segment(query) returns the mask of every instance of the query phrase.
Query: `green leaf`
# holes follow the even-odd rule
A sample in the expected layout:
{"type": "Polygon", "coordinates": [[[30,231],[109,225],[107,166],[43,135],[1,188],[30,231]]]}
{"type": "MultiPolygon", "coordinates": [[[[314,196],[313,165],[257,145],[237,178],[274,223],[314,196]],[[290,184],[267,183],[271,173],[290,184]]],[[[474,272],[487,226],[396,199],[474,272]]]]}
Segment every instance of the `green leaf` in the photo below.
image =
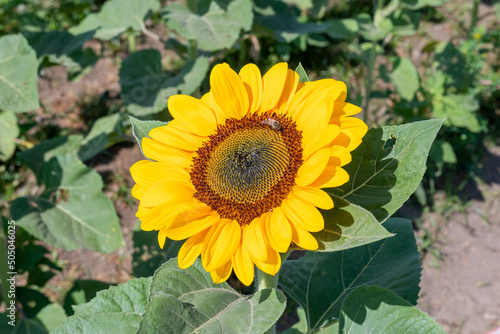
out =
{"type": "Polygon", "coordinates": [[[38,67],[36,56],[34,51],[22,35],[7,35],[0,37],[0,109],[9,110],[15,112],[24,112],[33,110],[39,106],[39,100],[37,87],[38,77],[37,71],[38,67]]]}
{"type": "Polygon", "coordinates": [[[129,116],[130,121],[132,125],[132,132],[141,149],[141,153],[142,152],[144,156],[144,152],[142,150],[142,138],[146,137],[150,138],[148,134],[153,129],[160,126],[164,126],[168,124],[168,122],[154,121],[146,121],[140,120],[131,116],[129,116]]]}
{"type": "Polygon", "coordinates": [[[394,85],[398,93],[402,98],[406,100],[411,101],[418,90],[420,85],[418,72],[413,64],[409,59],[405,58],[398,58],[393,64],[393,71],[388,75],[391,81],[394,85]]]}
{"type": "Polygon", "coordinates": [[[286,299],[281,291],[274,289],[264,289],[250,296],[241,295],[229,287],[226,283],[218,284],[213,283],[209,273],[204,270],[199,259],[187,270],[178,269],[176,260],[170,260],[155,273],[151,287],[151,299],[146,308],[145,314],[138,333],[158,333],[162,332],[185,333],[263,333],[277,321],[285,309],[286,299]]]}
{"type": "Polygon", "coordinates": [[[299,75],[299,82],[308,82],[310,81],[308,76],[307,73],[303,67],[301,63],[299,63],[295,70],[299,75]]]}
{"type": "Polygon", "coordinates": [[[362,333],[385,334],[416,333],[437,334],[446,333],[441,326],[436,323],[430,316],[414,307],[408,302],[389,290],[375,286],[362,286],[353,291],[345,300],[343,304],[339,322],[340,329],[339,333],[362,333]]]}
{"type": "Polygon", "coordinates": [[[104,291],[98,292],[96,297],[86,304],[75,307],[75,314],[62,323],[52,334],[76,333],[136,334],[148,299],[149,291],[151,283],[151,278],[138,278],[104,291]]]}
{"type": "Polygon", "coordinates": [[[17,124],[17,119],[16,114],[10,111],[6,110],[0,110],[0,161],[5,161],[9,159],[14,154],[16,147],[15,139],[19,136],[19,128],[17,124]]]}
{"type": "Polygon", "coordinates": [[[193,12],[186,7],[180,4],[173,4],[166,7],[163,13],[163,19],[167,21],[167,25],[188,40],[195,40],[199,49],[206,51],[216,51],[232,47],[239,37],[242,29],[246,31],[250,30],[253,20],[252,4],[250,0],[231,0],[222,2],[212,1],[209,11],[201,15],[193,12]]]}
{"type": "Polygon", "coordinates": [[[426,162],[430,148],[444,120],[437,119],[417,122],[396,126],[386,126],[370,129],[363,139],[362,143],[352,154],[352,162],[344,167],[351,179],[341,187],[330,190],[334,194],[343,198],[352,203],[360,206],[371,212],[379,221],[383,221],[392,215],[412,194],[420,182],[426,169],[426,162]]]}
{"type": "Polygon", "coordinates": [[[17,301],[21,303],[24,314],[29,318],[33,318],[46,306],[50,304],[49,299],[44,294],[37,290],[26,287],[16,287],[16,297],[17,301]]]}
{"type": "Polygon", "coordinates": [[[42,184],[42,169],[45,163],[57,155],[72,154],[76,154],[76,153],[80,147],[82,140],[82,136],[78,135],[73,135],[68,137],[59,137],[44,141],[32,148],[24,151],[17,154],[18,159],[25,164],[34,172],[39,184],[42,184]]]}
{"type": "Polygon", "coordinates": [[[78,308],[78,306],[86,303],[93,299],[99,291],[107,289],[111,286],[111,284],[95,280],[76,280],[73,282],[73,286],[67,293],[64,300],[64,307],[66,314],[70,315],[74,315],[74,309],[78,308]]]}
{"type": "Polygon", "coordinates": [[[338,318],[342,302],[350,292],[360,285],[373,284],[390,289],[413,304],[417,302],[421,268],[419,263],[420,255],[417,249],[411,222],[403,219],[391,218],[383,225],[396,236],[363,246],[342,251],[329,253],[307,252],[302,259],[284,262],[279,279],[279,283],[286,293],[296,300],[306,311],[310,331],[330,323],[334,318],[338,318]]]}
{"type": "Polygon", "coordinates": [[[123,120],[123,114],[119,113],[114,114],[97,119],[93,125],[90,131],[84,139],[81,144],[82,145],[78,152],[79,157],[83,162],[93,157],[103,151],[109,146],[118,140],[123,131],[122,130],[121,124],[123,120]]]}
{"type": "Polygon", "coordinates": [[[444,163],[457,164],[457,159],[453,147],[450,143],[442,140],[436,140],[433,145],[429,154],[429,159],[430,159],[437,163],[444,163]]]}
{"type": "Polygon", "coordinates": [[[36,316],[36,318],[45,328],[49,332],[51,332],[63,322],[67,317],[65,312],[63,308],[60,304],[56,303],[51,303],[43,308],[36,316]]]}
{"type": "Polygon", "coordinates": [[[8,323],[11,322],[11,319],[7,318],[5,313],[0,313],[0,332],[3,334],[47,334],[49,333],[45,328],[38,320],[23,318],[18,319],[14,321],[15,327],[8,323]]]}
{"type": "Polygon", "coordinates": [[[446,118],[444,123],[446,126],[459,127],[465,128],[474,133],[478,133],[482,131],[476,111],[479,109],[479,103],[473,94],[461,95],[448,95],[434,98],[432,113],[435,118],[446,118]]]}
{"type": "Polygon", "coordinates": [[[167,101],[170,96],[177,94],[183,94],[190,95],[200,86],[206,75],[209,65],[207,57],[199,57],[194,60],[188,61],[177,75],[173,76],[167,74],[162,71],[161,60],[161,55],[159,51],[155,49],[148,49],[135,52],[124,59],[120,71],[120,84],[122,88],[122,95],[128,110],[135,116],[142,116],[157,113],[167,108],[167,101]]]}
{"type": "Polygon", "coordinates": [[[95,38],[105,40],[109,40],[118,36],[129,29],[139,32],[145,30],[144,21],[154,12],[158,10],[160,5],[158,0],[145,0],[141,1],[129,0],[111,0],[105,2],[99,13],[87,15],[80,24],[69,29],[69,32],[75,35],[82,34],[87,32],[96,30],[95,38]]]}
{"type": "Polygon", "coordinates": [[[348,18],[349,19],[333,19],[325,21],[329,26],[326,32],[328,36],[334,39],[348,39],[355,38],[359,30],[359,25],[357,20],[348,18]]]}
{"type": "Polygon", "coordinates": [[[124,245],[124,241],[121,233],[117,215],[111,202],[107,196],[102,193],[102,181],[98,173],[93,169],[88,168],[72,155],[57,155],[43,166],[43,179],[46,190],[43,197],[22,197],[15,200],[11,207],[11,215],[18,225],[34,236],[51,245],[68,250],[83,248],[101,252],[109,253],[124,245]]]}
{"type": "Polygon", "coordinates": [[[339,197],[332,196],[334,203],[334,208],[327,211],[321,210],[325,220],[325,226],[323,230],[312,234],[317,239],[319,246],[318,251],[336,251],[355,247],[380,240],[392,236],[377,220],[371,213],[361,207],[350,203],[339,197]]]}

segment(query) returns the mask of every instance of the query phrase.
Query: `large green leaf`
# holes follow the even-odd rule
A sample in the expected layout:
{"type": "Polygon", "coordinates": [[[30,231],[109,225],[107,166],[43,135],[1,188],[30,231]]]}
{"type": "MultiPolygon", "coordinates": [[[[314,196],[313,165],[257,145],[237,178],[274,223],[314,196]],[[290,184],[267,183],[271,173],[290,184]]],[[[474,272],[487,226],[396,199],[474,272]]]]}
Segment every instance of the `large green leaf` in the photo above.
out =
{"type": "Polygon", "coordinates": [[[75,314],[63,322],[52,334],[76,333],[136,334],[146,305],[148,301],[149,291],[152,279],[150,278],[138,278],[104,291],[98,292],[96,297],[86,304],[75,307],[75,314]]]}
{"type": "Polygon", "coordinates": [[[339,334],[350,333],[395,334],[408,333],[444,334],[446,333],[441,326],[436,323],[430,316],[419,310],[403,299],[394,293],[386,289],[375,286],[362,286],[353,291],[345,300],[342,307],[339,324],[339,334]]]}
{"type": "Polygon", "coordinates": [[[201,50],[210,51],[215,51],[232,47],[239,37],[242,29],[246,31],[250,30],[253,21],[252,2],[249,0],[230,0],[226,1],[212,1],[209,10],[205,13],[196,13],[181,4],[173,4],[168,6],[164,9],[163,16],[170,28],[175,30],[186,39],[191,40],[195,40],[201,50]]]}
{"type": "Polygon", "coordinates": [[[158,0],[144,0],[140,1],[132,0],[111,0],[104,3],[100,12],[95,14],[88,14],[80,24],[70,29],[69,32],[76,35],[96,30],[95,37],[104,40],[109,40],[118,36],[129,29],[136,31],[141,31],[145,30],[144,20],[150,16],[154,12],[158,10],[160,5],[158,0]]]}
{"type": "Polygon", "coordinates": [[[226,283],[218,284],[213,283],[209,273],[204,270],[199,260],[188,269],[184,270],[179,269],[176,260],[170,260],[155,273],[151,287],[151,299],[147,306],[141,326],[138,333],[159,333],[163,332],[180,333],[263,333],[275,323],[284,311],[287,300],[281,291],[274,289],[264,289],[250,296],[241,295],[229,287],[226,283]]]}
{"type": "Polygon", "coordinates": [[[341,187],[330,190],[330,191],[352,203],[360,206],[371,212],[379,221],[383,221],[392,215],[412,194],[420,182],[426,169],[426,162],[430,148],[444,120],[435,119],[411,123],[398,126],[384,126],[380,128],[370,129],[363,139],[362,143],[352,154],[352,162],[344,167],[351,179],[341,187]]]}
{"type": "Polygon", "coordinates": [[[15,140],[19,134],[19,128],[17,124],[17,119],[16,114],[10,111],[6,110],[0,110],[0,161],[5,161],[9,159],[13,154],[16,147],[15,140]]]}
{"type": "Polygon", "coordinates": [[[341,306],[343,301],[349,293],[357,287],[368,284],[381,286],[389,289],[415,305],[418,297],[421,267],[419,263],[420,257],[416,244],[411,222],[403,219],[391,218],[384,225],[388,230],[396,235],[378,242],[338,252],[325,253],[313,252],[307,252],[305,256],[298,260],[285,262],[278,280],[281,287],[305,309],[310,331],[326,325],[339,316],[341,306]]]}
{"type": "Polygon", "coordinates": [[[170,96],[181,93],[182,94],[190,95],[198,88],[204,79],[208,70],[209,64],[207,57],[200,57],[192,61],[188,61],[177,75],[173,76],[167,74],[162,71],[161,60],[161,55],[159,51],[155,49],[148,49],[135,52],[128,56],[123,62],[120,71],[120,84],[122,88],[122,95],[127,108],[133,115],[142,116],[159,112],[167,108],[167,101],[170,96]]]}
{"type": "Polygon", "coordinates": [[[84,248],[101,252],[112,252],[125,244],[121,233],[117,215],[109,198],[102,193],[102,181],[99,175],[95,170],[88,168],[73,155],[68,154],[55,156],[43,166],[42,172],[45,189],[44,196],[36,197],[32,196],[18,198],[12,203],[11,214],[18,224],[34,236],[51,245],[69,250],[84,248]]]}
{"type": "Polygon", "coordinates": [[[82,139],[82,135],[73,135],[67,136],[59,137],[44,141],[32,148],[24,151],[17,154],[18,159],[25,164],[34,172],[39,184],[43,182],[42,175],[42,169],[45,163],[57,155],[74,154],[75,156],[81,145],[82,139]]]}
{"type": "Polygon", "coordinates": [[[35,52],[29,45],[25,38],[21,35],[7,35],[0,38],[0,109],[4,109],[16,112],[24,112],[32,110],[39,106],[39,102],[37,86],[38,76],[37,71],[38,65],[35,52]]]}
{"type": "Polygon", "coordinates": [[[359,206],[350,203],[339,197],[332,196],[334,203],[334,208],[327,211],[322,211],[325,221],[325,226],[323,230],[312,234],[317,239],[319,246],[318,251],[336,251],[355,247],[380,240],[392,236],[378,221],[371,213],[359,206]]]}
{"type": "Polygon", "coordinates": [[[91,48],[84,48],[84,43],[94,37],[95,31],[89,31],[78,35],[74,35],[66,31],[44,31],[42,32],[32,33],[27,36],[29,42],[36,52],[39,59],[43,66],[62,65],[67,68],[68,74],[71,79],[76,79],[89,72],[99,58],[91,48]]]}

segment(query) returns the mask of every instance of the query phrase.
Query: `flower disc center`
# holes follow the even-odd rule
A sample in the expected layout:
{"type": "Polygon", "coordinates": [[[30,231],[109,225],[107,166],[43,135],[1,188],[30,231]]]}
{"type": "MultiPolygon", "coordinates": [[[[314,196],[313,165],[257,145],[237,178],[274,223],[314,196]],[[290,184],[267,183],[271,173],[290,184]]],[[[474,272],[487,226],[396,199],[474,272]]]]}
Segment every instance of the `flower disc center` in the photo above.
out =
{"type": "Polygon", "coordinates": [[[207,165],[206,178],[208,185],[220,196],[238,203],[254,203],[264,198],[272,187],[281,179],[289,162],[289,155],[288,150],[280,132],[265,128],[259,129],[245,129],[232,134],[216,147],[207,165]]]}
{"type": "Polygon", "coordinates": [[[227,119],[224,124],[219,125],[215,134],[210,137],[196,153],[190,174],[195,190],[194,197],[200,201],[206,204],[223,218],[236,220],[240,225],[248,224],[254,219],[280,206],[282,202],[292,190],[298,170],[302,163],[302,133],[298,130],[294,121],[290,118],[284,115],[279,116],[271,112],[259,115],[255,114],[245,116],[240,119],[227,119]]]}

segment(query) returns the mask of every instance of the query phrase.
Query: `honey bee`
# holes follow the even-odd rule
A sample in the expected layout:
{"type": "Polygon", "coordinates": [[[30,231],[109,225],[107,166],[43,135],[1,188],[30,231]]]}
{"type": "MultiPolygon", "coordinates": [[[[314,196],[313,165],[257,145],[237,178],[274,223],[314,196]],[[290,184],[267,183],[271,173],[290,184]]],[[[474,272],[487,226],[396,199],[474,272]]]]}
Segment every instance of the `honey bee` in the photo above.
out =
{"type": "Polygon", "coordinates": [[[262,125],[263,124],[267,125],[272,128],[271,129],[275,130],[279,130],[281,127],[280,122],[275,119],[270,117],[265,120],[261,121],[262,125]]]}

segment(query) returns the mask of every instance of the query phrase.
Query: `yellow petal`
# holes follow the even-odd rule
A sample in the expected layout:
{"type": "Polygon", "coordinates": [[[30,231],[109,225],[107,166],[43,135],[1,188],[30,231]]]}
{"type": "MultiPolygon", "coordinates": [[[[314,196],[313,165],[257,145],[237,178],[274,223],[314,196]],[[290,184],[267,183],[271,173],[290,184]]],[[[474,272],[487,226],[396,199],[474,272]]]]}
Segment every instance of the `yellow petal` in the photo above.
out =
{"type": "Polygon", "coordinates": [[[212,279],[214,283],[219,284],[224,282],[228,279],[231,274],[232,270],[232,262],[230,259],[226,264],[220,267],[216,270],[210,272],[212,279]]]}
{"type": "Polygon", "coordinates": [[[168,109],[173,118],[177,120],[183,128],[192,133],[203,136],[208,136],[214,133],[217,127],[217,123],[215,115],[211,109],[204,103],[200,100],[186,95],[173,95],[168,100],[168,109]]]}
{"type": "Polygon", "coordinates": [[[270,69],[266,73],[262,78],[263,84],[262,103],[260,111],[262,113],[274,109],[277,105],[282,95],[286,80],[287,76],[288,67],[287,63],[283,62],[275,65],[270,69]]]}
{"type": "Polygon", "coordinates": [[[313,206],[304,202],[299,198],[291,194],[284,200],[281,207],[285,215],[289,220],[292,224],[307,231],[316,232],[321,231],[324,227],[324,219],[323,217],[316,207],[313,206]]]}
{"type": "Polygon", "coordinates": [[[287,75],[284,86],[282,95],[278,104],[279,110],[279,115],[289,111],[288,110],[289,106],[296,92],[299,81],[299,75],[294,71],[288,68],[287,75]]]}
{"type": "Polygon", "coordinates": [[[254,257],[262,261],[266,259],[267,255],[266,250],[267,248],[265,242],[264,236],[262,230],[261,217],[257,217],[243,230],[243,243],[247,249],[251,252],[254,257]]]}
{"type": "Polygon", "coordinates": [[[165,230],[165,234],[169,239],[176,240],[182,240],[200,232],[201,231],[212,226],[220,220],[220,216],[216,214],[207,215],[213,211],[209,207],[208,210],[199,209],[191,210],[192,212],[183,213],[177,216],[172,223],[165,230]],[[185,216],[190,216],[192,220],[187,220],[185,216]]]}
{"type": "Polygon", "coordinates": [[[189,182],[171,181],[162,181],[154,184],[149,187],[142,197],[140,202],[142,206],[149,207],[156,206],[165,202],[172,200],[186,200],[192,198],[194,193],[194,189],[189,182]]]}
{"type": "Polygon", "coordinates": [[[310,250],[315,250],[318,248],[318,244],[316,239],[308,232],[292,224],[291,226],[292,228],[292,238],[293,242],[301,248],[303,249],[310,250]]]}
{"type": "Polygon", "coordinates": [[[155,183],[163,181],[179,181],[190,182],[190,176],[188,172],[184,169],[173,166],[163,162],[159,162],[147,161],[143,164],[141,160],[141,164],[137,163],[131,166],[130,170],[132,177],[136,183],[145,186],[149,186],[155,183]]]}
{"type": "Polygon", "coordinates": [[[251,114],[258,110],[260,107],[262,99],[262,80],[261,73],[258,67],[254,64],[247,64],[240,70],[239,75],[243,82],[248,93],[249,98],[251,102],[249,112],[251,114]]]}
{"type": "Polygon", "coordinates": [[[230,68],[228,64],[224,63],[225,64],[219,64],[214,67],[210,76],[211,93],[216,103],[231,117],[239,119],[244,115],[246,115],[249,109],[249,103],[248,94],[243,82],[236,72],[230,68]]]}
{"type": "Polygon", "coordinates": [[[153,208],[144,216],[140,218],[141,220],[141,229],[146,231],[151,230],[157,230],[168,227],[175,219],[178,215],[190,210],[194,210],[202,205],[193,199],[186,200],[182,200],[174,199],[175,200],[168,201],[153,208]]]}
{"type": "Polygon", "coordinates": [[[192,153],[170,147],[152,139],[145,136],[142,140],[142,148],[145,156],[153,160],[160,162],[165,162],[168,164],[172,164],[179,167],[186,168],[191,165],[192,157],[192,153]]]}
{"type": "Polygon", "coordinates": [[[328,97],[333,97],[334,92],[337,87],[336,81],[332,79],[324,79],[316,81],[304,83],[302,87],[299,83],[298,89],[291,102],[289,108],[289,115],[295,116],[311,101],[321,101],[328,97]]]}
{"type": "Polygon", "coordinates": [[[235,220],[226,220],[225,221],[221,221],[217,224],[212,226],[202,251],[203,265],[206,271],[213,271],[227,263],[233,256],[241,240],[241,227],[235,220]]]}
{"type": "Polygon", "coordinates": [[[161,249],[163,249],[164,245],[166,241],[166,237],[167,237],[165,233],[165,229],[160,229],[158,235],[158,242],[161,249]]]}
{"type": "Polygon", "coordinates": [[[338,145],[335,145],[331,147],[331,156],[339,159],[339,166],[343,166],[351,162],[352,161],[352,157],[350,151],[346,148],[342,146],[338,145]]]}
{"type": "Polygon", "coordinates": [[[298,197],[303,201],[307,203],[315,206],[322,209],[327,210],[331,209],[335,206],[331,198],[326,192],[315,187],[294,186],[293,190],[293,194],[298,197]]]}
{"type": "Polygon", "coordinates": [[[273,210],[273,211],[268,222],[266,230],[270,246],[279,252],[283,253],[287,251],[289,247],[292,240],[292,233],[289,221],[285,216],[281,209],[278,207],[273,210]]]}
{"type": "Polygon", "coordinates": [[[329,124],[320,128],[315,132],[310,132],[307,137],[303,132],[303,157],[305,161],[314,153],[320,149],[330,144],[340,133],[340,126],[329,124]]]}
{"type": "Polygon", "coordinates": [[[349,174],[343,169],[337,165],[327,165],[324,171],[310,186],[320,188],[328,188],[337,187],[346,183],[349,181],[349,174]]]}
{"type": "Polygon", "coordinates": [[[304,132],[304,136],[310,136],[315,134],[319,128],[327,125],[330,119],[331,113],[333,109],[333,100],[329,97],[327,97],[322,100],[318,101],[310,101],[306,106],[295,115],[295,119],[297,123],[297,128],[304,132]]]}
{"type": "Polygon", "coordinates": [[[182,131],[179,127],[175,127],[172,123],[177,123],[181,122],[177,120],[173,120],[166,126],[158,127],[153,129],[149,132],[149,136],[153,139],[160,142],[165,143],[172,147],[187,151],[196,151],[201,146],[203,141],[203,137],[197,136],[191,133],[186,131],[182,131]]]}
{"type": "Polygon", "coordinates": [[[135,198],[139,200],[140,200],[148,188],[147,186],[143,186],[139,184],[135,184],[132,189],[131,191],[131,195],[135,198]]]}
{"type": "Polygon", "coordinates": [[[275,275],[279,270],[281,266],[281,258],[278,252],[276,251],[268,245],[267,246],[267,256],[265,260],[261,261],[254,259],[255,265],[261,270],[266,273],[270,275],[275,275]]]}
{"type": "Polygon", "coordinates": [[[299,169],[295,181],[297,185],[306,186],[312,183],[322,173],[326,166],[330,157],[331,153],[330,148],[323,148],[314,153],[309,159],[307,159],[299,169]]]}
{"type": "Polygon", "coordinates": [[[237,249],[235,254],[232,260],[233,267],[236,275],[241,282],[247,286],[251,285],[254,279],[254,264],[250,257],[248,249],[247,250],[242,243],[238,249],[237,249]]]}
{"type": "Polygon", "coordinates": [[[178,255],[178,264],[180,269],[186,269],[192,265],[200,254],[207,234],[210,229],[207,229],[197,234],[192,236],[185,241],[183,245],[180,249],[178,255]]]}

